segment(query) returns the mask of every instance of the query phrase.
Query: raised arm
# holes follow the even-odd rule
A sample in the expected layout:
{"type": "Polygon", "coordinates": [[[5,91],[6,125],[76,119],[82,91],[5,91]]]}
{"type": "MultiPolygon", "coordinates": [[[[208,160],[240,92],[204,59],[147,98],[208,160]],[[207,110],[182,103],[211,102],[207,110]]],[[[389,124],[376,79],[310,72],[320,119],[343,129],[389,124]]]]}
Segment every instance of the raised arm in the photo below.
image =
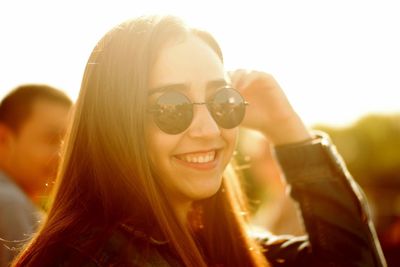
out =
{"type": "Polygon", "coordinates": [[[386,265],[369,213],[366,201],[362,192],[347,170],[342,159],[326,134],[313,132],[308,129],[294,110],[279,85],[271,75],[261,72],[239,70],[231,73],[233,86],[239,90],[249,103],[243,126],[260,131],[274,144],[276,157],[281,167],[290,190],[290,195],[299,205],[307,233],[307,237],[267,237],[262,241],[266,249],[265,254],[274,266],[338,266],[381,267],[386,265]]]}

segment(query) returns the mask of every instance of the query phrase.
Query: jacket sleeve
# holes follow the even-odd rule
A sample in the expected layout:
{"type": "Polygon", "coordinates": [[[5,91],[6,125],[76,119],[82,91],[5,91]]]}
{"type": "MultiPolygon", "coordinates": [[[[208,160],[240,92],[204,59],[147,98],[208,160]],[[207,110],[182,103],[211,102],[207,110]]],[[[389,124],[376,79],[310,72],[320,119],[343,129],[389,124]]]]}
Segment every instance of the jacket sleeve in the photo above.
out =
{"type": "Polygon", "coordinates": [[[279,146],[275,147],[275,154],[284,174],[292,198],[296,201],[301,212],[307,234],[305,237],[269,237],[262,240],[266,256],[274,266],[335,266],[358,267],[382,267],[386,265],[370,216],[365,198],[360,188],[353,179],[347,170],[342,160],[326,134],[318,132],[318,136],[313,140],[301,143],[279,146]]]}

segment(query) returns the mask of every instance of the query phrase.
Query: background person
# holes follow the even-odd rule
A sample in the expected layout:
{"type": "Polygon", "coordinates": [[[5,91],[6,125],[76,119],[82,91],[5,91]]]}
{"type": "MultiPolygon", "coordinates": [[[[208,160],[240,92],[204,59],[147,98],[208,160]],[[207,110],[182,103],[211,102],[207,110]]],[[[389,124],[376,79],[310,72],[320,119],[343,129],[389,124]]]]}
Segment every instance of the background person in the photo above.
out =
{"type": "Polygon", "coordinates": [[[16,253],[15,248],[21,246],[21,240],[27,240],[34,231],[40,219],[40,206],[44,200],[57,170],[60,143],[66,129],[69,111],[72,104],[71,100],[60,90],[46,85],[30,84],[19,86],[4,97],[0,104],[0,266],[9,266],[11,260],[16,253]]]}

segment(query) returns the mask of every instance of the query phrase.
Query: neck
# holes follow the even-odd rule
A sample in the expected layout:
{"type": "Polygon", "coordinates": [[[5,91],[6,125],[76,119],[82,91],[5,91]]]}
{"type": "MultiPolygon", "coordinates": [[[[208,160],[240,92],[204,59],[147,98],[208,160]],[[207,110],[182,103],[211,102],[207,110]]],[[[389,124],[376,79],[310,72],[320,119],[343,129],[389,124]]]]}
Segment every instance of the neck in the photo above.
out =
{"type": "Polygon", "coordinates": [[[174,205],[174,210],[178,220],[183,226],[187,226],[187,222],[188,214],[191,208],[192,202],[193,201],[186,201],[188,202],[181,203],[178,205],[174,205]]]}
{"type": "Polygon", "coordinates": [[[43,209],[46,205],[48,198],[49,189],[47,187],[43,187],[37,188],[32,185],[33,186],[28,186],[17,181],[15,181],[20,188],[31,201],[38,207],[39,207],[43,209]]]}
{"type": "Polygon", "coordinates": [[[46,210],[49,203],[48,202],[49,200],[48,196],[42,193],[40,194],[28,195],[32,202],[38,207],[44,210],[46,210]]]}

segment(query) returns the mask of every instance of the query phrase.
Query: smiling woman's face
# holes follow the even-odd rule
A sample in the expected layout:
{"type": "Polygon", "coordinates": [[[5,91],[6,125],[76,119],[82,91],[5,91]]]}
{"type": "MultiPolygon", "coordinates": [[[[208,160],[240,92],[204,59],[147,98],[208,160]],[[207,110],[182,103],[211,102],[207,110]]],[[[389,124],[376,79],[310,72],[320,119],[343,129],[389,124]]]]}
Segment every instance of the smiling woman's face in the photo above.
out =
{"type": "MultiPolygon", "coordinates": [[[[195,200],[207,198],[215,194],[221,185],[223,172],[230,160],[235,147],[238,129],[221,129],[214,120],[205,105],[194,105],[193,119],[189,127],[181,133],[173,135],[168,134],[162,131],[155,125],[152,115],[149,115],[149,147],[152,160],[161,177],[162,183],[172,204],[179,205],[195,200]]],[[[149,104],[154,103],[159,96],[166,92],[177,91],[187,96],[191,102],[205,102],[217,90],[226,84],[226,78],[222,63],[216,53],[202,40],[194,36],[189,36],[181,42],[172,42],[165,46],[158,57],[151,74],[150,85],[150,90],[158,88],[153,93],[150,91],[149,104]]]]}

